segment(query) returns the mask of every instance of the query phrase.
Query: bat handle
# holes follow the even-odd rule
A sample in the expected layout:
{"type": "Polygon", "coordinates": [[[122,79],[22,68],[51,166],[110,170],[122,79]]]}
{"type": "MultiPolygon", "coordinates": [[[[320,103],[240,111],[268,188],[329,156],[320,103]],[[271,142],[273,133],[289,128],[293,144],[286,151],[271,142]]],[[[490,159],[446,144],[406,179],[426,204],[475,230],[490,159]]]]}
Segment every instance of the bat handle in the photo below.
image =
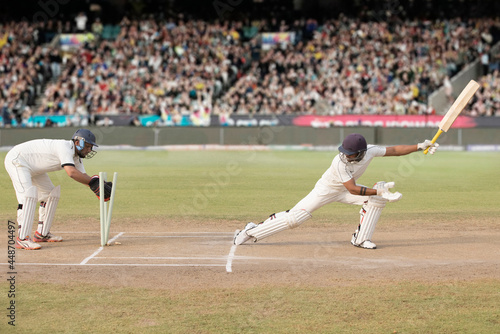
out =
{"type": "MultiPolygon", "coordinates": [[[[431,145],[435,143],[438,138],[443,132],[441,129],[439,129],[431,141],[431,145]]],[[[428,153],[429,149],[432,146],[430,146],[426,148],[423,153],[426,154],[428,153]]]]}

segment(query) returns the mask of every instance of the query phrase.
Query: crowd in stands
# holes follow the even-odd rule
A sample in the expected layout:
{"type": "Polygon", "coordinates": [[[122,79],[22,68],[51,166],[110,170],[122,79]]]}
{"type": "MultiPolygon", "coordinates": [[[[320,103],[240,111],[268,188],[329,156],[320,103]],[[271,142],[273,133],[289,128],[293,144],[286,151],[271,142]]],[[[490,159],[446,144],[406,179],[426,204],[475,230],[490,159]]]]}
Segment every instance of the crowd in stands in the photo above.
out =
{"type": "Polygon", "coordinates": [[[35,103],[36,99],[42,94],[43,87],[45,83],[51,76],[50,62],[51,55],[49,51],[42,48],[38,42],[36,31],[35,27],[25,22],[21,23],[15,23],[11,22],[0,27],[0,32],[4,32],[0,37],[0,105],[2,118],[4,123],[9,124],[13,118],[24,119],[30,116],[32,112],[31,108],[35,103]]]}
{"type": "MultiPolygon", "coordinates": [[[[315,20],[299,20],[289,23],[273,19],[250,22],[209,22],[198,20],[157,20],[152,17],[134,21],[124,17],[114,35],[109,35],[109,29],[97,19],[90,23],[82,12],[73,22],[52,21],[35,23],[13,22],[0,25],[0,104],[3,123],[7,126],[13,118],[20,124],[30,115],[73,115],[83,122],[104,115],[160,115],[174,123],[184,115],[194,115],[199,121],[211,114],[225,116],[233,114],[424,114],[436,112],[427,103],[429,94],[442,86],[449,87],[451,77],[469,63],[486,55],[494,41],[489,31],[500,23],[493,19],[470,20],[466,22],[457,19],[437,21],[413,20],[386,22],[369,22],[342,17],[319,23],[315,20]],[[72,32],[92,32],[97,36],[70,53],[62,54],[57,44],[49,43],[55,35],[72,32]],[[275,45],[268,51],[262,52],[257,32],[293,32],[296,41],[275,45]]],[[[473,116],[499,115],[500,109],[498,70],[488,70],[496,63],[487,59],[481,92],[470,112],[473,116]]]]}
{"type": "Polygon", "coordinates": [[[500,116],[500,71],[496,69],[482,77],[478,82],[481,87],[475,95],[470,107],[465,109],[464,114],[470,116],[500,116]]]}
{"type": "Polygon", "coordinates": [[[121,23],[120,34],[113,40],[98,40],[91,42],[68,60],[60,76],[47,86],[43,102],[44,112],[68,113],[113,115],[124,113],[155,114],[170,114],[173,118],[199,110],[211,110],[212,98],[219,97],[235,78],[237,74],[244,71],[245,61],[243,57],[244,50],[240,41],[231,34],[232,28],[226,25],[211,25],[201,21],[191,21],[169,26],[161,26],[154,20],[132,21],[125,19],[121,23]],[[46,110],[50,107],[56,110],[46,110]]]}
{"type": "Polygon", "coordinates": [[[412,114],[433,113],[432,106],[427,106],[428,95],[441,86],[462,68],[476,59],[489,48],[488,32],[494,21],[478,21],[466,23],[456,20],[437,22],[408,21],[392,25],[382,22],[362,22],[345,18],[327,22],[313,31],[312,40],[305,39],[297,44],[271,50],[257,62],[253,63],[249,72],[236,83],[224,97],[225,107],[236,113],[258,112],[263,113],[295,113],[299,112],[337,114],[412,114]]]}

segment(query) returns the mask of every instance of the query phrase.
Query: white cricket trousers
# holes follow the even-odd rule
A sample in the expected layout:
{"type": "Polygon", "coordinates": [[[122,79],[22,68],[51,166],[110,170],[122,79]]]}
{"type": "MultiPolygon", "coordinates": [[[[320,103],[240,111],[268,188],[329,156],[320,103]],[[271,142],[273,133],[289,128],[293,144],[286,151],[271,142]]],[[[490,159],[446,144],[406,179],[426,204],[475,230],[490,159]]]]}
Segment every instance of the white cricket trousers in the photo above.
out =
{"type": "Polygon", "coordinates": [[[17,199],[19,204],[24,204],[25,200],[24,200],[27,189],[34,185],[37,189],[38,201],[46,201],[54,186],[47,173],[33,175],[30,168],[23,159],[21,153],[10,151],[6,156],[4,163],[6,169],[12,181],[16,194],[17,199]]]}
{"type": "Polygon", "coordinates": [[[343,186],[334,188],[325,186],[317,183],[311,192],[294,206],[290,211],[301,210],[305,210],[311,213],[316,210],[327,204],[335,202],[356,205],[362,205],[368,200],[369,196],[353,195],[343,186]]]}

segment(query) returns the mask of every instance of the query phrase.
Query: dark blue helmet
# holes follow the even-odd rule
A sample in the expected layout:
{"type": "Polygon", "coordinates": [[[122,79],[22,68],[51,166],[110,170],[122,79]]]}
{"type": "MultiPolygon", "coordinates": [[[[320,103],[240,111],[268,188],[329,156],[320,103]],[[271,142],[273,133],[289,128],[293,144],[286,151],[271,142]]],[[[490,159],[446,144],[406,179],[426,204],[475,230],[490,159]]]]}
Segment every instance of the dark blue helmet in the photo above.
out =
{"type": "Polygon", "coordinates": [[[96,139],[95,136],[90,130],[86,129],[78,129],[74,134],[72,138],[72,139],[76,140],[75,139],[81,140],[79,139],[84,139],[85,142],[93,145],[94,146],[98,147],[99,146],[95,143],[96,139]]]}
{"type": "Polygon", "coordinates": [[[74,134],[72,138],[75,142],[76,147],[80,157],[85,158],[90,158],[94,156],[96,152],[92,150],[93,151],[89,152],[86,156],[81,156],[84,155],[80,153],[83,149],[85,147],[85,143],[89,143],[90,144],[94,147],[98,147],[99,146],[95,143],[96,139],[95,136],[90,130],[86,129],[78,129],[74,134]]]}
{"type": "Polygon", "coordinates": [[[361,134],[354,133],[347,135],[342,144],[339,148],[339,151],[345,155],[345,156],[352,155],[356,154],[356,157],[351,159],[346,159],[350,162],[357,162],[361,161],[365,154],[367,149],[367,143],[365,139],[361,134]]]}

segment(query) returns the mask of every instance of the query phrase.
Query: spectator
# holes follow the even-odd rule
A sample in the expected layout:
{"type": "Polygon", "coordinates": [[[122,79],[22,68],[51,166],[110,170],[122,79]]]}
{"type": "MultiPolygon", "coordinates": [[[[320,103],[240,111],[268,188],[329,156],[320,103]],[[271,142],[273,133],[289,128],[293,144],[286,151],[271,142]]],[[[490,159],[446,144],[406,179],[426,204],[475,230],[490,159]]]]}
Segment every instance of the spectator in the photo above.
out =
{"type": "Polygon", "coordinates": [[[56,49],[52,49],[50,53],[49,60],[50,58],[50,65],[52,77],[53,79],[57,79],[61,74],[61,70],[62,58],[59,53],[60,52],[56,49]]]}
{"type": "Polygon", "coordinates": [[[83,33],[87,31],[87,23],[88,19],[86,14],[84,12],[80,12],[75,18],[76,30],[77,33],[83,33]]]}
{"type": "Polygon", "coordinates": [[[91,29],[92,33],[98,36],[101,36],[103,31],[103,26],[101,22],[100,18],[96,18],[91,27],[91,29]]]}
{"type": "Polygon", "coordinates": [[[12,127],[12,124],[13,116],[8,104],[3,100],[0,100],[0,104],[2,112],[3,127],[8,128],[12,127]]]}
{"type": "Polygon", "coordinates": [[[449,104],[453,103],[454,99],[452,93],[453,93],[453,89],[449,76],[445,76],[444,80],[443,81],[443,85],[445,90],[445,94],[449,104]]]}
{"type": "Polygon", "coordinates": [[[482,75],[487,75],[489,72],[490,60],[489,56],[489,52],[490,48],[489,45],[486,45],[484,50],[483,51],[480,56],[480,59],[482,67],[482,75]]]}

